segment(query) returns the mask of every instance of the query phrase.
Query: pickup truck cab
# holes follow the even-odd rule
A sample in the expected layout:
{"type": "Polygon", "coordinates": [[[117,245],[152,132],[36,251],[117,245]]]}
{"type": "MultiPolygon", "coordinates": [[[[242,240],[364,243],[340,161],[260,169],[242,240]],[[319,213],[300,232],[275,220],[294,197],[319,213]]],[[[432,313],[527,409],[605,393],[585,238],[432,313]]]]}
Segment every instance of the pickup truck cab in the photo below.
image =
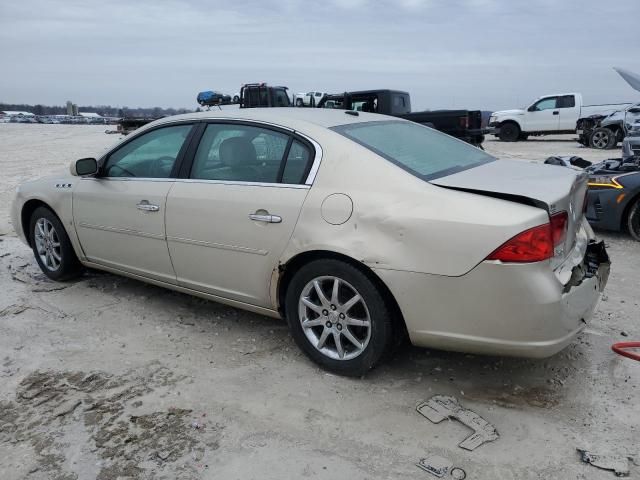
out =
{"type": "Polygon", "coordinates": [[[411,102],[409,93],[403,91],[386,89],[362,91],[346,92],[340,94],[326,95],[317,106],[321,108],[329,108],[368,112],[388,115],[404,119],[430,127],[467,142],[475,146],[481,147],[485,134],[490,131],[482,127],[482,111],[458,110],[431,110],[416,112],[411,111],[411,102]]]}
{"type": "Polygon", "coordinates": [[[628,105],[622,104],[584,105],[581,93],[563,93],[541,96],[527,107],[523,109],[505,110],[492,113],[489,122],[489,127],[495,128],[495,135],[504,141],[526,140],[529,135],[575,134],[577,120],[586,116],[598,114],[607,115],[628,105]]]}

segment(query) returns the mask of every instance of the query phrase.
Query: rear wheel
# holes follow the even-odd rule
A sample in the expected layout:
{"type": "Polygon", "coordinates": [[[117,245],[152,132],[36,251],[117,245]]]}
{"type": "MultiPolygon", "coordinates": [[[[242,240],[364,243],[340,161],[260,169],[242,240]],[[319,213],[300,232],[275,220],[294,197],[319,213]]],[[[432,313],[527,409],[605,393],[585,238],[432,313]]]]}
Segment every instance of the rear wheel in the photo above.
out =
{"type": "Polygon", "coordinates": [[[82,267],[74,251],[68,236],[62,224],[56,215],[49,209],[45,207],[38,207],[33,213],[30,220],[30,235],[32,247],[36,260],[44,274],[54,280],[67,280],[77,276],[81,273],[82,267]]]}
{"type": "Polygon", "coordinates": [[[501,125],[499,135],[500,140],[508,142],[514,142],[518,140],[521,133],[519,126],[513,122],[506,122],[501,125]]]}
{"type": "Polygon", "coordinates": [[[237,95],[236,94],[233,98],[233,103],[239,103],[240,101],[240,97],[237,95]]]}
{"type": "Polygon", "coordinates": [[[361,376],[374,367],[393,343],[392,316],[382,293],[372,280],[357,268],[343,261],[331,259],[314,260],[300,268],[294,275],[287,289],[285,303],[286,316],[292,336],[298,345],[309,358],[327,370],[350,376],[361,376]]]}
{"type": "Polygon", "coordinates": [[[591,135],[590,142],[591,147],[598,149],[609,149],[614,148],[617,142],[616,133],[609,129],[604,127],[599,127],[594,130],[591,135]]]}
{"type": "Polygon", "coordinates": [[[627,219],[627,227],[631,235],[635,240],[640,241],[640,197],[634,201],[634,202],[629,211],[627,219]]]}
{"type": "Polygon", "coordinates": [[[296,106],[301,107],[305,104],[304,103],[302,99],[298,98],[296,101],[296,106]]]}

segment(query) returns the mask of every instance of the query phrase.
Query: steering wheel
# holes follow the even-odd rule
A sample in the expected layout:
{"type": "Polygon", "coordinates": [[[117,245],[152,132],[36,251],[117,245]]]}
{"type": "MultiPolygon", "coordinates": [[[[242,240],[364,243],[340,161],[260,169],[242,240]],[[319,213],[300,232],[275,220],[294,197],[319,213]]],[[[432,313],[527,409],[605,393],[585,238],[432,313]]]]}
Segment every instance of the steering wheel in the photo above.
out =
{"type": "Polygon", "coordinates": [[[164,156],[157,159],[153,160],[149,169],[151,178],[169,178],[174,163],[176,159],[170,156],[164,156]]]}
{"type": "Polygon", "coordinates": [[[123,176],[132,177],[136,177],[136,175],[132,172],[117,164],[112,164],[114,165],[109,166],[106,177],[107,175],[108,177],[111,170],[111,169],[116,168],[120,169],[120,170],[126,174],[126,175],[123,176]]]}

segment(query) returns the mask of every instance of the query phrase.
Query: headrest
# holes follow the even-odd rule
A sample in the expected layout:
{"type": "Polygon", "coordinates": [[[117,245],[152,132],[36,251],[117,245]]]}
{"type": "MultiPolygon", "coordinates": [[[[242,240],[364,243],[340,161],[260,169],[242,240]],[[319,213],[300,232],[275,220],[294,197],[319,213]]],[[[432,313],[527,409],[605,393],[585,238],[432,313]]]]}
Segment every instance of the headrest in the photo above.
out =
{"type": "Polygon", "coordinates": [[[220,146],[219,153],[220,162],[230,167],[253,165],[257,164],[257,157],[255,149],[253,145],[249,139],[242,137],[235,137],[224,140],[220,146]]]}

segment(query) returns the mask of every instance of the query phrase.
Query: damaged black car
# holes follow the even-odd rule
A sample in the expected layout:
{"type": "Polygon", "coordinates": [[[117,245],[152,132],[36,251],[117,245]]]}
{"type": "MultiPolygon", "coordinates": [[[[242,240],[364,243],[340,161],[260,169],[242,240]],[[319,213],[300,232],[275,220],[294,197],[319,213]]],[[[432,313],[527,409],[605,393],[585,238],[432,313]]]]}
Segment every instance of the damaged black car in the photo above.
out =
{"type": "Polygon", "coordinates": [[[622,158],[605,160],[596,164],[592,164],[579,157],[550,157],[544,163],[584,169],[589,173],[589,189],[587,193],[586,212],[586,218],[593,227],[600,229],[614,231],[628,231],[635,240],[640,241],[640,157],[635,153],[640,153],[632,142],[633,137],[625,137],[625,154],[622,158]]]}

